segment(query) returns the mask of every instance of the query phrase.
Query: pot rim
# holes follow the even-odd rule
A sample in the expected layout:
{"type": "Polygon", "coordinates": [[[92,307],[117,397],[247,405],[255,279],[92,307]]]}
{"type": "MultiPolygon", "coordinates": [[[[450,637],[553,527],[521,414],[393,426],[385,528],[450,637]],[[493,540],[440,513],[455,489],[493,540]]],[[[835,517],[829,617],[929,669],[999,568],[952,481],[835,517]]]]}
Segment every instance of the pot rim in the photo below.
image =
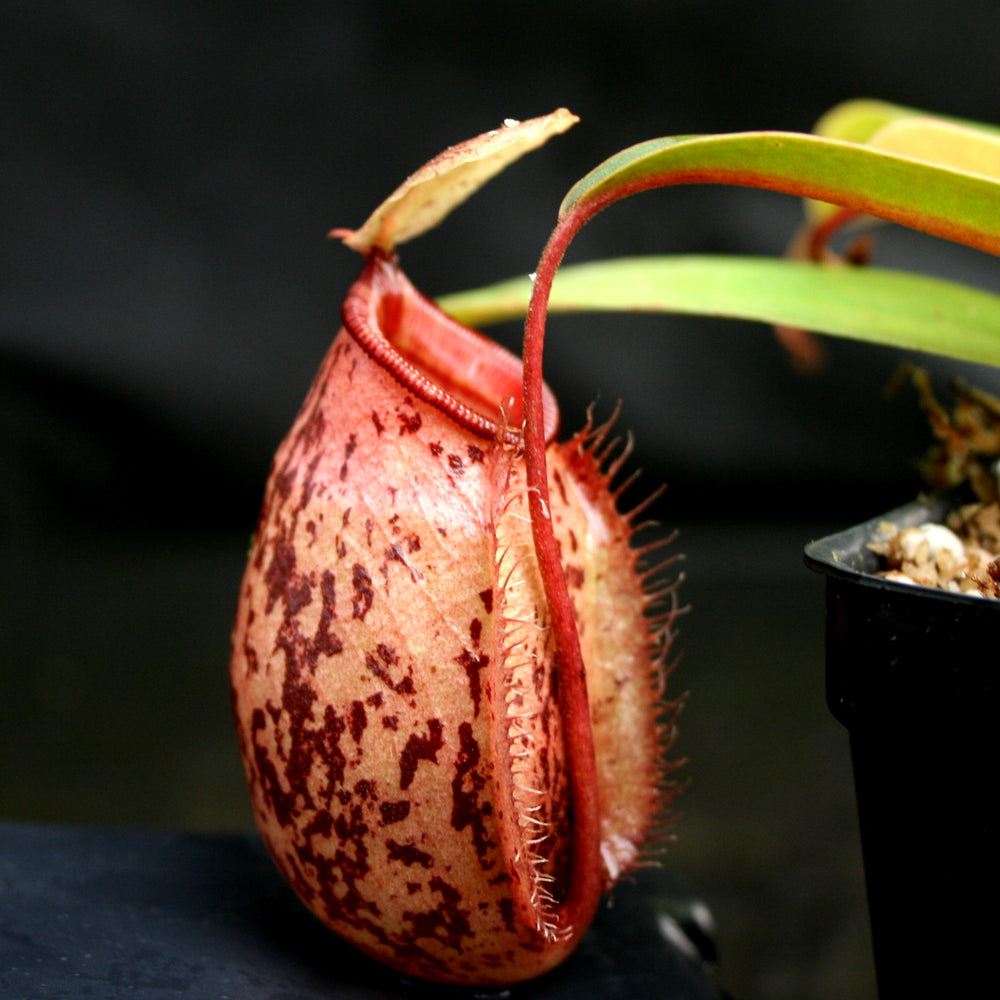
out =
{"type": "Polygon", "coordinates": [[[880,569],[879,558],[866,547],[878,534],[878,525],[888,521],[900,528],[917,526],[928,521],[941,523],[948,512],[960,503],[955,497],[946,495],[921,495],[908,503],[839,532],[812,541],[804,547],[804,559],[808,568],[823,575],[854,585],[895,594],[915,600],[927,600],[951,605],[981,608],[995,605],[1000,612],[1000,602],[975,594],[959,593],[891,580],[875,575],[880,569]]]}

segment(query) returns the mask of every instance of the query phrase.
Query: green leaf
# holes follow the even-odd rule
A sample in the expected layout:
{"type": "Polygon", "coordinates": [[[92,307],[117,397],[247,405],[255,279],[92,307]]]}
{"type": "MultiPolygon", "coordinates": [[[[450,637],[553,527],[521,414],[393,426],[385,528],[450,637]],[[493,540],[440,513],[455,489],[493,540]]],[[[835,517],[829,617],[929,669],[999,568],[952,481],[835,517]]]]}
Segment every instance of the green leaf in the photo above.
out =
{"type": "MultiPolygon", "coordinates": [[[[1000,366],[1000,296],[937,278],[878,268],[835,266],[777,259],[738,257],[671,256],[623,259],[565,266],[556,275],[549,304],[549,312],[614,311],[675,312],[752,320],[1000,366]]],[[[474,291],[452,294],[438,301],[443,309],[456,318],[473,326],[524,316],[531,293],[531,280],[523,277],[474,291]]]]}
{"type": "Polygon", "coordinates": [[[765,188],[828,202],[995,253],[1000,253],[1000,182],[989,177],[860,144],[818,136],[780,132],[752,132],[695,137],[656,139],[633,146],[606,160],[571,189],[560,208],[560,220],[572,213],[591,215],[620,197],[652,188],[683,183],[717,183],[765,188]]]}

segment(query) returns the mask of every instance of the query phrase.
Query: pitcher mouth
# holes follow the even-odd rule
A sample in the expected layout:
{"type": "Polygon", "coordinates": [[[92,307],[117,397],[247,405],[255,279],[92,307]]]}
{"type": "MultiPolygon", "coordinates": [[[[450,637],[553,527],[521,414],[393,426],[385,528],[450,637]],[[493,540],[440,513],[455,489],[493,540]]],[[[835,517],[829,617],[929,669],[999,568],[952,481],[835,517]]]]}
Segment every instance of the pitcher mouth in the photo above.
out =
{"type": "MultiPolygon", "coordinates": [[[[347,295],[342,311],[345,327],[367,354],[410,391],[477,436],[519,447],[523,444],[523,367],[520,359],[491,339],[451,318],[412,285],[393,259],[377,251],[370,254],[363,271],[347,295]]],[[[558,404],[548,385],[543,385],[545,442],[555,439],[559,422],[558,404]]]]}

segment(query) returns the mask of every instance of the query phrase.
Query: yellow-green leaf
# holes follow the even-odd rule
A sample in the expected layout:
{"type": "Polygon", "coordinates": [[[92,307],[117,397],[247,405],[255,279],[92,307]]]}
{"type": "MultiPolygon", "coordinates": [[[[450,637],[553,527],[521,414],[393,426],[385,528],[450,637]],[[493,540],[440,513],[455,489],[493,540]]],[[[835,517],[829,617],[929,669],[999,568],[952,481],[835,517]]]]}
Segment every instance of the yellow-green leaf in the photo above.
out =
{"type": "Polygon", "coordinates": [[[411,175],[369,218],[357,231],[339,229],[332,231],[331,236],[340,237],[346,245],[364,254],[375,248],[386,252],[438,225],[449,213],[502,170],[528,152],[541,146],[550,138],[565,131],[579,120],[566,109],[559,109],[549,115],[521,122],[508,119],[500,127],[449,148],[411,175]]]}
{"type": "MultiPolygon", "coordinates": [[[[922,112],[914,109],[871,100],[857,100],[843,103],[830,110],[815,125],[814,132],[823,137],[865,144],[873,148],[950,168],[957,171],[996,179],[1000,178],[1000,130],[996,126],[922,112]]],[[[816,225],[838,211],[838,207],[822,202],[806,201],[806,214],[811,224],[816,225]]]]}
{"type": "Polygon", "coordinates": [[[840,103],[823,114],[813,127],[813,134],[851,142],[865,143],[878,131],[891,122],[915,116],[924,117],[926,113],[910,108],[872,99],[854,99],[840,103]]]}

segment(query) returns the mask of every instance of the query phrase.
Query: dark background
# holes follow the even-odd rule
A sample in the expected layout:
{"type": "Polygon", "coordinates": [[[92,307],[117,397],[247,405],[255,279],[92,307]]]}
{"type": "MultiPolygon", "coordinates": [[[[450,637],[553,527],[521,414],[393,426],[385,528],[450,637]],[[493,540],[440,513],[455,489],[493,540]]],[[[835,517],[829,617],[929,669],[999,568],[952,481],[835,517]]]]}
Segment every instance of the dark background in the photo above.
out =
{"type": "MultiPolygon", "coordinates": [[[[244,828],[251,822],[228,716],[228,635],[240,573],[270,459],[339,323],[338,307],[360,261],[324,235],[333,226],[355,227],[407,174],[446,146],[499,124],[568,105],[582,123],[503,175],[434,232],[404,249],[403,263],[417,285],[434,295],[532,270],[568,186],[608,154],[654,135],[764,128],[807,130],[824,110],[847,97],[871,96],[966,117],[1000,122],[995,56],[1000,10],[993,0],[857,3],[642,2],[394,3],[34,2],[4,4],[0,20],[0,817],[26,820],[204,830],[244,828]]],[[[701,891],[717,915],[725,979],[736,997],[862,997],[874,993],[846,739],[822,704],[822,583],[801,566],[802,543],[903,502],[919,486],[912,465],[927,439],[910,394],[888,403],[881,394],[902,355],[845,343],[828,344],[825,368],[809,378],[795,372],[765,328],[706,320],[602,317],[552,322],[547,373],[572,429],[593,399],[605,415],[621,397],[647,487],[670,482],[656,516],[681,527],[691,613],[683,622],[676,688],[691,690],[680,742],[690,783],[667,862],[701,891]]],[[[599,217],[574,244],[572,259],[642,252],[780,253],[801,217],[795,200],[753,191],[688,188],[648,194],[599,217]]],[[[881,232],[876,260],[997,286],[994,260],[902,231],[881,232]]],[[[919,829],[932,803],[914,804],[919,829]]],[[[499,332],[516,348],[516,326],[499,332]]]]}

